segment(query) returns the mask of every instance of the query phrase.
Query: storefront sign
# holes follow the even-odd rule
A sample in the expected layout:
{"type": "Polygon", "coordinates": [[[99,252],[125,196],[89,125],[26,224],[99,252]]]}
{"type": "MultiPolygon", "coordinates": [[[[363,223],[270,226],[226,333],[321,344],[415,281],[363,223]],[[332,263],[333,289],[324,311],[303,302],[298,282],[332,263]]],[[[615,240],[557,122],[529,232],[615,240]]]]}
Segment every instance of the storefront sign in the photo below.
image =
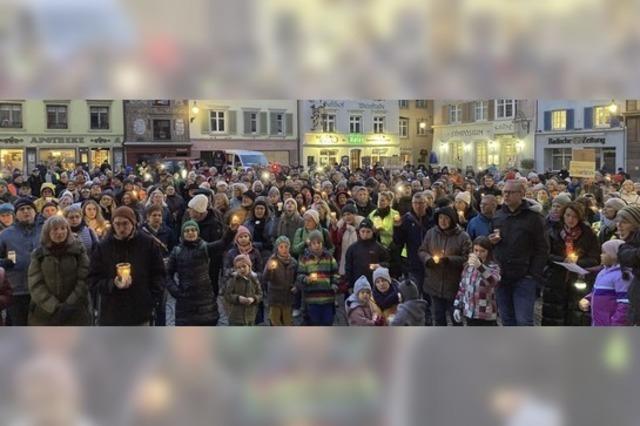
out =
{"type": "Polygon", "coordinates": [[[548,145],[576,144],[600,144],[604,145],[606,142],[606,137],[586,136],[574,136],[572,137],[550,137],[548,141],[548,145]]]}
{"type": "Polygon", "coordinates": [[[493,124],[493,128],[494,134],[513,134],[514,132],[514,125],[513,121],[495,121],[493,124]]]}
{"type": "Polygon", "coordinates": [[[436,129],[437,133],[433,137],[446,141],[452,138],[461,138],[480,137],[492,139],[494,136],[494,131],[493,126],[489,125],[481,125],[483,126],[443,128],[436,129]]]}
{"type": "Polygon", "coordinates": [[[66,137],[56,136],[54,137],[33,137],[31,141],[32,144],[84,144],[84,137],[66,137]]]}
{"type": "Polygon", "coordinates": [[[587,161],[570,161],[570,168],[569,173],[571,177],[586,178],[594,178],[596,170],[596,163],[587,161]]]}
{"type": "Polygon", "coordinates": [[[355,133],[351,133],[348,137],[348,142],[351,144],[360,144],[364,143],[364,136],[363,134],[355,133]]]}
{"type": "Polygon", "coordinates": [[[0,139],[0,143],[15,144],[22,142],[23,142],[23,139],[19,139],[12,136],[11,137],[0,139]]]}
{"type": "Polygon", "coordinates": [[[384,103],[378,103],[370,102],[372,103],[359,102],[357,106],[361,109],[385,109],[385,107],[384,103]]]}

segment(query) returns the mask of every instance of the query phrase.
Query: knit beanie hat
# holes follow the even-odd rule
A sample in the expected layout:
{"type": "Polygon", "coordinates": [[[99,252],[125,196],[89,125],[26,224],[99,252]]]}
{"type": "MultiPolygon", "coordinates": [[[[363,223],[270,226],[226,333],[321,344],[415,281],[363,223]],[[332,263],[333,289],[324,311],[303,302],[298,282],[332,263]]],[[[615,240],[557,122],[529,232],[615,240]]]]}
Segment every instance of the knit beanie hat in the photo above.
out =
{"type": "Polygon", "coordinates": [[[602,252],[606,254],[615,259],[617,259],[618,248],[626,242],[623,240],[618,239],[614,239],[612,240],[606,241],[606,242],[602,244],[602,252]]]}
{"type": "Polygon", "coordinates": [[[316,226],[320,223],[319,212],[313,209],[308,209],[304,214],[303,218],[305,219],[309,218],[313,220],[316,225],[316,226]]]}
{"type": "Polygon", "coordinates": [[[378,278],[381,278],[385,280],[390,283],[392,282],[388,269],[383,267],[379,267],[373,271],[373,279],[374,285],[378,278]]]}
{"type": "Polygon", "coordinates": [[[13,205],[9,203],[2,203],[4,204],[0,204],[0,215],[3,214],[14,214],[15,212],[15,210],[13,205]]]}
{"type": "Polygon", "coordinates": [[[294,206],[294,210],[297,210],[297,201],[293,198],[288,198],[285,202],[284,200],[284,204],[285,209],[287,205],[288,204],[292,203],[294,206]]]}
{"type": "Polygon", "coordinates": [[[248,228],[242,225],[240,225],[237,230],[236,234],[234,238],[234,242],[237,242],[238,238],[242,235],[249,234],[247,235],[251,235],[251,234],[248,228]]]}
{"type": "Polygon", "coordinates": [[[633,224],[638,227],[640,227],[640,207],[636,206],[626,206],[618,211],[616,216],[616,220],[620,220],[623,219],[633,224]]]}
{"type": "Polygon", "coordinates": [[[54,184],[49,182],[44,182],[46,183],[42,183],[40,190],[41,193],[44,189],[50,189],[54,195],[55,193],[55,188],[54,184]]]}
{"type": "Polygon", "coordinates": [[[314,230],[310,232],[308,238],[311,241],[319,241],[323,242],[324,240],[322,232],[318,230],[314,230]]]}
{"type": "Polygon", "coordinates": [[[554,198],[553,199],[552,204],[558,204],[562,207],[566,206],[567,204],[571,203],[571,198],[568,194],[564,193],[560,193],[554,198]]]}
{"type": "Polygon", "coordinates": [[[284,235],[282,235],[275,240],[275,245],[276,249],[281,244],[285,244],[288,246],[290,246],[290,241],[288,237],[284,235]]]}
{"type": "Polygon", "coordinates": [[[29,198],[25,197],[21,197],[23,198],[20,198],[14,202],[14,206],[16,211],[20,209],[21,207],[28,206],[36,210],[34,202],[29,198]]]}
{"type": "Polygon", "coordinates": [[[121,206],[116,209],[113,214],[112,218],[112,222],[114,222],[116,218],[120,217],[124,218],[128,220],[136,227],[137,221],[136,215],[132,209],[126,206],[121,206]]]}
{"type": "Polygon", "coordinates": [[[254,202],[257,197],[256,193],[250,190],[248,190],[242,194],[243,197],[247,197],[251,199],[254,202]]]}
{"type": "Polygon", "coordinates": [[[234,266],[238,266],[242,264],[248,265],[251,269],[252,263],[251,259],[248,255],[244,254],[238,254],[234,259],[234,266]]]}
{"type": "Polygon", "coordinates": [[[184,222],[181,228],[181,233],[184,233],[185,229],[191,227],[196,229],[199,235],[200,231],[200,229],[198,224],[196,221],[192,220],[189,220],[184,222]]]}
{"type": "Polygon", "coordinates": [[[413,300],[417,300],[419,297],[419,292],[417,287],[415,283],[408,279],[401,282],[399,286],[399,291],[402,297],[402,302],[413,300]]]}
{"type": "Polygon", "coordinates": [[[188,207],[201,214],[206,212],[208,207],[209,201],[204,194],[198,194],[193,197],[188,203],[188,207]]]}
{"type": "Polygon", "coordinates": [[[367,228],[373,230],[374,230],[374,225],[370,218],[366,218],[362,220],[358,226],[358,229],[367,228]]]}
{"type": "Polygon", "coordinates": [[[627,206],[627,204],[623,199],[619,198],[611,198],[605,202],[605,206],[613,208],[614,210],[618,211],[627,206]]]}
{"type": "Polygon", "coordinates": [[[353,214],[357,214],[357,210],[354,204],[352,203],[348,203],[342,208],[341,212],[342,214],[349,213],[353,214]]]}
{"type": "Polygon", "coordinates": [[[471,204],[471,196],[470,192],[466,191],[464,191],[458,193],[455,198],[455,201],[462,201],[469,205],[471,204]]]}

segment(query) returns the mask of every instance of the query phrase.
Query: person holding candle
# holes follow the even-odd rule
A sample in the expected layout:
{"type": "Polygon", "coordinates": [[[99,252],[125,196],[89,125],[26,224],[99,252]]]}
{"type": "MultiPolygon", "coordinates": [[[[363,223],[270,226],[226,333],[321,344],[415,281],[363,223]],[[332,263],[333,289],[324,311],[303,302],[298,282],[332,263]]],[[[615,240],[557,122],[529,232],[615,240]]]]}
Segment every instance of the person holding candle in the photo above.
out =
{"type": "Polygon", "coordinates": [[[257,275],[252,271],[253,267],[251,259],[247,254],[239,254],[233,259],[234,270],[228,283],[225,290],[224,297],[229,307],[229,325],[234,326],[251,326],[256,324],[257,307],[261,303],[263,295],[262,288],[257,275]]]}
{"type": "Polygon", "coordinates": [[[84,220],[88,227],[95,232],[98,238],[102,238],[106,233],[108,229],[107,225],[107,221],[103,218],[99,203],[92,199],[85,202],[82,207],[82,212],[84,220]]]}
{"type": "Polygon", "coordinates": [[[374,270],[381,266],[388,267],[390,258],[388,250],[375,239],[375,229],[373,223],[369,218],[365,218],[360,223],[358,227],[358,240],[348,248],[345,258],[345,277],[348,284],[349,291],[352,291],[356,280],[361,276],[365,276],[369,282],[373,281],[373,274],[374,270]]]}
{"type": "Polygon", "coordinates": [[[349,326],[366,326],[385,325],[385,319],[381,314],[372,297],[372,290],[370,284],[365,276],[361,276],[356,280],[353,294],[350,295],[345,302],[345,309],[349,326]]]}
{"type": "Polygon", "coordinates": [[[423,291],[431,297],[432,307],[433,324],[437,326],[447,326],[447,313],[453,313],[453,302],[458,290],[461,273],[471,249],[471,242],[467,233],[462,230],[458,224],[458,216],[455,210],[450,207],[437,208],[434,214],[434,219],[437,225],[427,231],[418,254],[425,266],[425,278],[423,284],[423,291]]]}
{"type": "MultiPolygon", "coordinates": [[[[583,204],[571,202],[562,209],[560,215],[560,226],[551,228],[549,235],[550,247],[550,254],[547,266],[546,280],[543,292],[542,325],[547,326],[576,325],[589,325],[591,321],[587,314],[581,312],[578,308],[578,303],[591,289],[581,292],[575,288],[574,284],[578,278],[576,274],[570,273],[563,267],[554,262],[574,263],[585,269],[596,267],[600,264],[600,246],[594,233],[589,225],[584,221],[585,215],[583,204]]],[[[593,285],[594,276],[588,276],[585,280],[589,287],[593,285]]]]}
{"type": "Polygon", "coordinates": [[[295,284],[297,276],[297,261],[290,255],[290,240],[284,235],[278,238],[275,242],[275,253],[267,260],[263,274],[263,280],[267,289],[269,312],[269,319],[272,326],[289,326],[293,325],[293,319],[292,314],[294,299],[294,295],[297,291],[295,284]]]}
{"type": "Polygon", "coordinates": [[[41,236],[41,246],[32,252],[29,269],[28,282],[31,299],[28,322],[29,326],[50,326],[54,325],[73,326],[86,326],[91,325],[87,279],[89,271],[89,260],[83,244],[74,236],[70,226],[66,220],[59,216],[53,216],[45,222],[41,236]]]}
{"type": "Polygon", "coordinates": [[[469,191],[463,191],[458,193],[455,197],[454,206],[457,212],[458,216],[458,221],[461,227],[465,228],[471,219],[477,216],[477,212],[473,206],[473,202],[471,194],[469,191]]]}
{"type": "Polygon", "coordinates": [[[338,290],[338,266],[330,251],[324,248],[323,234],[317,229],[309,233],[309,244],[299,259],[297,281],[299,287],[302,291],[303,298],[306,309],[308,325],[317,326],[329,326],[333,325],[335,313],[335,295],[338,290]]]}
{"type": "MultiPolygon", "coordinates": [[[[278,221],[275,234],[281,236],[286,236],[290,241],[294,241],[296,231],[304,226],[305,221],[298,211],[297,201],[293,198],[287,198],[283,203],[283,212],[278,221]]],[[[289,249],[292,250],[293,246],[289,249]]]]}
{"type": "Polygon", "coordinates": [[[125,205],[114,210],[111,232],[97,244],[91,256],[91,264],[89,276],[90,287],[97,289],[101,296],[100,307],[99,324],[116,326],[129,325],[150,325],[153,309],[162,299],[166,278],[166,273],[160,249],[153,239],[137,229],[137,217],[134,211],[125,205]],[[118,276],[116,265],[120,263],[130,263],[130,277],[118,276]]]}
{"type": "Polygon", "coordinates": [[[243,225],[249,230],[253,237],[253,244],[260,252],[264,260],[273,252],[273,242],[276,237],[276,222],[275,218],[269,210],[266,198],[261,196],[257,198],[254,204],[250,215],[243,225]]]}
{"type": "Polygon", "coordinates": [[[601,245],[605,242],[616,238],[615,234],[617,230],[616,216],[619,211],[626,206],[626,202],[619,198],[610,198],[605,202],[600,219],[598,226],[597,224],[598,240],[601,245]]]}
{"type": "Polygon", "coordinates": [[[398,305],[401,301],[398,282],[392,279],[387,268],[383,267],[378,267],[373,272],[373,279],[374,285],[372,293],[374,302],[381,312],[386,321],[390,321],[396,313],[398,305]]]}
{"type": "Polygon", "coordinates": [[[330,238],[329,232],[320,225],[320,220],[319,213],[314,209],[309,209],[303,214],[304,225],[295,232],[292,249],[292,254],[295,256],[299,256],[304,253],[304,251],[308,243],[310,233],[315,230],[319,231],[323,237],[323,246],[332,254],[334,250],[334,246],[330,238]]]}
{"type": "Polygon", "coordinates": [[[399,212],[391,208],[393,202],[394,196],[391,191],[380,192],[378,199],[378,208],[371,212],[368,217],[373,221],[380,242],[385,248],[389,249],[393,241],[393,231],[394,223],[397,222],[399,216],[399,212]]]}

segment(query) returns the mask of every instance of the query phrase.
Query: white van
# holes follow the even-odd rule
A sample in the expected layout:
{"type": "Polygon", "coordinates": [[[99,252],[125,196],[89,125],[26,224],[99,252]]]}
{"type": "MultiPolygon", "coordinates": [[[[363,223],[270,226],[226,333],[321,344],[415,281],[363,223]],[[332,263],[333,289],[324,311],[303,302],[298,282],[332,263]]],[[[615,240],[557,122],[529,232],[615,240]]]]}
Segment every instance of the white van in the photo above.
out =
{"type": "Polygon", "coordinates": [[[227,164],[231,165],[235,168],[241,167],[245,169],[251,168],[255,166],[267,167],[269,163],[264,153],[258,151],[240,150],[224,150],[227,157],[227,164]]]}

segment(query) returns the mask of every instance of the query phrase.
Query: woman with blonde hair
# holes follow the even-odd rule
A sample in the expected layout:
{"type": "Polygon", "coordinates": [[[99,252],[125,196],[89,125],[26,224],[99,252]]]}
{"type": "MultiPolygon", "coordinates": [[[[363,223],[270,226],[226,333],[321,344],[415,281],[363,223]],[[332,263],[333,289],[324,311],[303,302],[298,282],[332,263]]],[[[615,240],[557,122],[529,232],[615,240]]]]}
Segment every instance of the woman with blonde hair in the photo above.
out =
{"type": "Polygon", "coordinates": [[[90,229],[94,231],[99,238],[101,238],[105,235],[108,230],[110,226],[108,222],[103,218],[102,214],[101,209],[97,202],[91,199],[84,202],[82,208],[82,213],[85,223],[90,229]]]}
{"type": "Polygon", "coordinates": [[[31,306],[29,310],[28,326],[49,326],[53,325],[76,326],[90,325],[91,319],[89,307],[89,297],[87,283],[87,278],[89,271],[89,260],[83,245],[73,234],[70,226],[64,218],[57,215],[47,219],[43,227],[41,237],[41,246],[32,252],[28,275],[28,286],[31,298],[31,306]]]}

